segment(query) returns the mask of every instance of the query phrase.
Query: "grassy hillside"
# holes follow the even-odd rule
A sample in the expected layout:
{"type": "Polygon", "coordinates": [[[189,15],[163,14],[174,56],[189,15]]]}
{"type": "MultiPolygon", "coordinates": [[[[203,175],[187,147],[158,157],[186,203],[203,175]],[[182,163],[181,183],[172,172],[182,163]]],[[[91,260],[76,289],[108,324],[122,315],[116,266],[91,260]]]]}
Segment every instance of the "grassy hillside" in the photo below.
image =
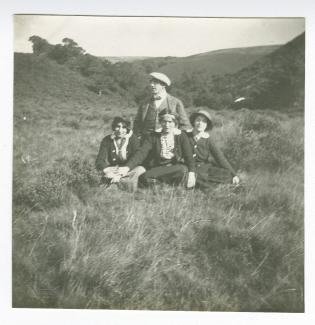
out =
{"type": "Polygon", "coordinates": [[[229,49],[200,54],[183,58],[170,57],[139,60],[132,62],[118,62],[113,64],[107,60],[96,57],[87,53],[74,41],[70,39],[63,39],[62,44],[53,45],[38,36],[32,36],[34,54],[37,59],[49,61],[59,65],[59,69],[70,70],[86,80],[88,84],[87,88],[97,94],[101,94],[109,97],[123,98],[131,106],[137,106],[148,92],[148,73],[154,71],[165,71],[173,80],[170,91],[181,98],[186,106],[206,106],[217,110],[229,107],[237,97],[246,97],[246,107],[252,109],[295,110],[303,106],[304,90],[304,34],[282,46],[262,46],[258,47],[229,49]]]}
{"type": "Polygon", "coordinates": [[[184,79],[174,85],[174,92],[185,97],[189,101],[197,105],[204,105],[219,110],[233,105],[234,100],[240,97],[245,97],[246,101],[241,103],[242,106],[236,105],[232,106],[235,108],[245,107],[251,109],[264,109],[290,111],[303,111],[304,105],[304,78],[305,38],[305,34],[301,35],[267,55],[262,57],[252,64],[242,69],[235,73],[218,76],[209,77],[206,72],[195,72],[190,74],[184,74],[184,79]]]}
{"type": "Polygon", "coordinates": [[[14,60],[14,105],[15,123],[19,122],[25,117],[30,121],[56,120],[64,122],[68,119],[74,118],[74,121],[80,121],[83,125],[86,119],[93,120],[98,120],[103,118],[108,112],[117,110],[122,111],[128,109],[128,102],[119,95],[112,94],[108,94],[100,96],[89,90],[90,80],[71,70],[67,66],[58,64],[44,56],[36,56],[32,54],[28,54],[16,53],[14,60]]]}
{"type": "Polygon", "coordinates": [[[166,73],[170,78],[176,82],[181,80],[184,72],[189,74],[197,71],[206,73],[209,77],[212,75],[220,75],[228,73],[233,73],[251,64],[261,57],[270,53],[280,47],[276,45],[274,46],[263,46],[244,48],[227,49],[208,52],[185,57],[153,58],[138,62],[147,66],[151,65],[160,71],[166,73]]]}
{"type": "Polygon", "coordinates": [[[90,79],[43,56],[17,54],[15,58],[13,184],[13,216],[12,223],[13,245],[13,274],[12,279],[13,307],[36,308],[85,308],[173,310],[304,312],[304,306],[304,121],[302,116],[292,116],[271,110],[262,111],[232,110],[212,111],[215,126],[212,135],[242,178],[242,186],[238,187],[227,185],[215,187],[207,192],[162,186],[149,190],[139,190],[135,193],[122,192],[114,188],[107,190],[98,186],[100,175],[94,170],[94,162],[102,137],[109,132],[109,121],[116,115],[132,116],[136,110],[123,97],[114,93],[99,96],[88,89],[90,79]]]}
{"type": "Polygon", "coordinates": [[[14,169],[13,252],[13,307],[20,307],[182,310],[304,312],[303,219],[303,119],[280,116],[271,118],[265,115],[245,111],[240,115],[228,111],[217,117],[214,136],[246,182],[243,187],[219,186],[206,193],[170,187],[159,187],[153,190],[140,190],[133,194],[121,192],[114,188],[108,190],[98,187],[98,176],[92,166],[101,137],[101,131],[91,122],[90,127],[83,130],[50,127],[42,130],[25,125],[17,131],[19,136],[15,138],[15,153],[23,149],[24,159],[15,159],[14,169]]]}
{"type": "Polygon", "coordinates": [[[237,74],[231,77],[230,82],[227,88],[233,92],[246,97],[258,108],[263,107],[271,107],[279,109],[285,109],[290,108],[294,110],[299,109],[303,109],[304,105],[304,89],[305,67],[305,34],[303,33],[274,52],[262,58],[252,65],[244,69],[237,74]]]}

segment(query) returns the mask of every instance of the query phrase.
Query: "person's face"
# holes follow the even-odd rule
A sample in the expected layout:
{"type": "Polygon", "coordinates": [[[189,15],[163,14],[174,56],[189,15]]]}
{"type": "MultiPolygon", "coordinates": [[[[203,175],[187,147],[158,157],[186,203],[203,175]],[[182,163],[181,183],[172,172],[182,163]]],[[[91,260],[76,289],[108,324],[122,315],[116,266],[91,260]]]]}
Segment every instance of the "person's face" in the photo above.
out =
{"type": "Polygon", "coordinates": [[[170,119],[165,119],[167,120],[162,119],[160,123],[161,123],[162,131],[162,132],[167,134],[172,132],[173,131],[175,127],[175,123],[174,120],[170,119]]]}
{"type": "Polygon", "coordinates": [[[200,132],[204,132],[206,130],[207,126],[207,120],[204,116],[200,115],[198,115],[195,119],[194,123],[194,127],[195,131],[200,132]]]}
{"type": "Polygon", "coordinates": [[[159,94],[165,89],[165,85],[157,80],[155,79],[151,79],[150,82],[151,91],[153,95],[155,95],[159,94]]]}
{"type": "Polygon", "coordinates": [[[126,135],[127,134],[127,130],[126,126],[122,125],[124,124],[120,122],[121,123],[116,124],[115,128],[114,129],[114,133],[116,137],[122,137],[126,135]]]}

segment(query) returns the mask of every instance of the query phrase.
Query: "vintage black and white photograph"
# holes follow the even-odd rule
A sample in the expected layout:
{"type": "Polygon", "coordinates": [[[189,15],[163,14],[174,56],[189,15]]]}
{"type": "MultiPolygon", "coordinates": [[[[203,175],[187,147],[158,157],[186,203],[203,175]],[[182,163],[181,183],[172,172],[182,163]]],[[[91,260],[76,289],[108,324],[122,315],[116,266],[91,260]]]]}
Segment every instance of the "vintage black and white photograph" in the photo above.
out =
{"type": "Polygon", "coordinates": [[[236,18],[63,15],[15,14],[14,19],[13,178],[12,203],[12,308],[29,308],[180,311],[304,313],[304,297],[304,167],[305,19],[301,17],[243,17],[236,18]]]}

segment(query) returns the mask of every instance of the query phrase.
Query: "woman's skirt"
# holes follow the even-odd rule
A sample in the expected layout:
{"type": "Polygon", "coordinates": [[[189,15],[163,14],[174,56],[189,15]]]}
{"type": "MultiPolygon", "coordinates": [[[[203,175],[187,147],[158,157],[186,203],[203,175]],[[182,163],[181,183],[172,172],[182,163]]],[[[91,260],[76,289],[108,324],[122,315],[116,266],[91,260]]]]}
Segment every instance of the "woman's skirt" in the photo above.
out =
{"type": "Polygon", "coordinates": [[[223,183],[223,184],[227,184],[232,183],[232,179],[233,177],[230,172],[229,170],[222,168],[213,166],[212,164],[206,163],[196,163],[196,187],[202,188],[206,189],[207,188],[213,187],[213,185],[223,183]]]}

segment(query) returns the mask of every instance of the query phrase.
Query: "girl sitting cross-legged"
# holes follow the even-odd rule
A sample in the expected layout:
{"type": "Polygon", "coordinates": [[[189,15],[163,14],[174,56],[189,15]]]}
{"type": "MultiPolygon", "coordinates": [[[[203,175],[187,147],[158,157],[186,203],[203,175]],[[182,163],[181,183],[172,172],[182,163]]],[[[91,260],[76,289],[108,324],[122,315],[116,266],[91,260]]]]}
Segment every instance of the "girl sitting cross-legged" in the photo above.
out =
{"type": "Polygon", "coordinates": [[[115,117],[112,123],[112,133],[104,137],[100,145],[99,151],[95,163],[97,170],[102,171],[103,175],[102,180],[107,185],[114,183],[123,184],[123,188],[134,190],[137,188],[138,177],[145,172],[144,168],[140,166],[134,168],[124,175],[119,172],[119,167],[125,165],[134,154],[135,154],[139,147],[139,141],[130,128],[130,122],[120,117],[115,117]]]}

